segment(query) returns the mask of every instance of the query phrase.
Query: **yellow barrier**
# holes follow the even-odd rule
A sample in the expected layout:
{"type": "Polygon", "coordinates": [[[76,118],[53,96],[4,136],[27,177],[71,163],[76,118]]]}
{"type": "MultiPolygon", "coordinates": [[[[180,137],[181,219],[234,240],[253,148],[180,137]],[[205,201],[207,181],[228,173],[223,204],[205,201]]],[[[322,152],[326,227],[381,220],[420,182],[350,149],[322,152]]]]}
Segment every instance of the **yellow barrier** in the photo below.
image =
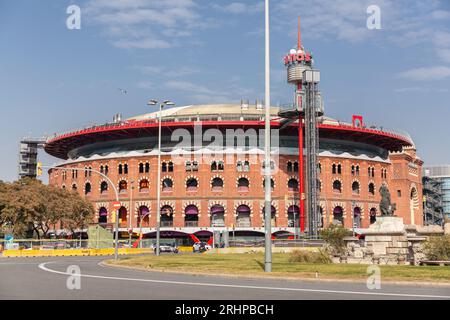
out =
{"type": "MultiPolygon", "coordinates": [[[[40,250],[7,250],[3,251],[3,257],[54,257],[77,256],[97,256],[114,255],[114,248],[109,248],[107,249],[78,249],[40,250]]],[[[118,252],[119,255],[127,255],[148,253],[152,250],[148,249],[121,248],[120,248],[118,252]]]]}

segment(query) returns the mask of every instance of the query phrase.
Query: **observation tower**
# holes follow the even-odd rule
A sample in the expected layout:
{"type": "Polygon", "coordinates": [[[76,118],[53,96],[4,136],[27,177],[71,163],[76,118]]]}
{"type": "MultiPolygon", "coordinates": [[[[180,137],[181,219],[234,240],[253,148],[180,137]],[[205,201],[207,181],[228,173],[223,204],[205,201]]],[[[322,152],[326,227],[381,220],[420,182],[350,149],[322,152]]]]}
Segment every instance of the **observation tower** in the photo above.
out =
{"type": "Polygon", "coordinates": [[[308,232],[310,236],[317,236],[319,224],[319,194],[317,183],[317,156],[319,148],[317,118],[323,115],[323,105],[320,91],[318,89],[318,84],[320,80],[320,72],[313,68],[314,61],[311,53],[305,50],[302,44],[301,37],[300,16],[298,19],[298,32],[297,47],[290,50],[288,54],[284,57],[284,63],[287,69],[287,82],[291,84],[295,85],[295,96],[294,104],[279,111],[279,116],[284,119],[282,128],[298,120],[299,169],[299,190],[300,212],[300,232],[306,232],[305,221],[307,219],[308,227],[308,232]],[[306,167],[304,164],[304,146],[306,149],[306,167]],[[307,215],[305,215],[305,199],[306,201],[306,207],[307,215]]]}

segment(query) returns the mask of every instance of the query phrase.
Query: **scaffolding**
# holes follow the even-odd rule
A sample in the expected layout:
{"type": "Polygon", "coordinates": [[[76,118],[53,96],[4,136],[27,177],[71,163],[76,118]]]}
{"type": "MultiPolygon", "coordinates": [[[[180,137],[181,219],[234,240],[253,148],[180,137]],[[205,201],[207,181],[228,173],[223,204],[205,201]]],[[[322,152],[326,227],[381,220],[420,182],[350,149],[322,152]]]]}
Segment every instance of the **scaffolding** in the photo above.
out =
{"type": "Polygon", "coordinates": [[[442,182],[441,180],[427,176],[422,177],[423,187],[423,211],[424,225],[443,225],[444,221],[443,197],[442,182]]]}

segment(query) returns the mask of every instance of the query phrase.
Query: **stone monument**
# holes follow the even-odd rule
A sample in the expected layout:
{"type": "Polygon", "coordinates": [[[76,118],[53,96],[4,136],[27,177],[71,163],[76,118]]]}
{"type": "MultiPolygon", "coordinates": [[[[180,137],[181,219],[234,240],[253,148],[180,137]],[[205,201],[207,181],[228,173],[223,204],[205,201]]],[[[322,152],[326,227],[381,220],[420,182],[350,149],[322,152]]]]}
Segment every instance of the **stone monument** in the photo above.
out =
{"type": "Polygon", "coordinates": [[[372,251],[374,262],[377,262],[381,264],[397,264],[401,261],[407,261],[409,252],[408,245],[407,233],[403,222],[403,218],[394,216],[396,205],[391,203],[391,198],[389,190],[386,184],[383,183],[379,190],[381,197],[380,206],[381,216],[364,232],[366,247],[372,251]]]}

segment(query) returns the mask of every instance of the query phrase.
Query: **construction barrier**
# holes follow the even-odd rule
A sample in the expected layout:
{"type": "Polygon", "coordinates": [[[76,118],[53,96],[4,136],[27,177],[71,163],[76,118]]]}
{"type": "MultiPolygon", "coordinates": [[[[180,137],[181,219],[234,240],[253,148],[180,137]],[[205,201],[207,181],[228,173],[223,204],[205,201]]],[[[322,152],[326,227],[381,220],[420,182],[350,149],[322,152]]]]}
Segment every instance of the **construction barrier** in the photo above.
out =
{"type": "MultiPolygon", "coordinates": [[[[54,257],[77,256],[105,256],[114,255],[114,248],[108,248],[106,249],[61,249],[39,250],[7,250],[3,251],[3,257],[54,257]]],[[[118,255],[128,255],[149,253],[153,250],[146,248],[142,249],[126,248],[118,248],[118,255]]]]}

